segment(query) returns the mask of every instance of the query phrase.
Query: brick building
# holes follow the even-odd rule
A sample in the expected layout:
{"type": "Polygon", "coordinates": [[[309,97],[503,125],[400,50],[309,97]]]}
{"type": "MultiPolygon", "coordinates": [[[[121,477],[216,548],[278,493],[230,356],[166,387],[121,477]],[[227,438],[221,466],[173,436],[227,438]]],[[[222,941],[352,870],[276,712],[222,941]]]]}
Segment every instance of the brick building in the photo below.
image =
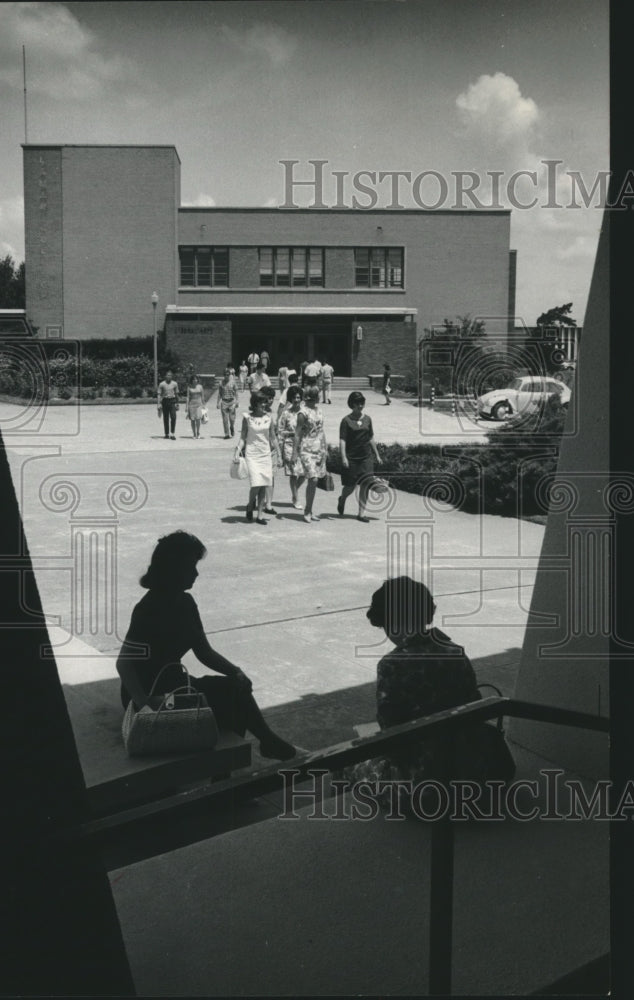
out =
{"type": "Polygon", "coordinates": [[[174,146],[94,146],[24,145],[27,313],[40,335],[76,338],[146,336],[153,330],[152,292],[159,295],[158,326],[165,329],[166,342],[199,371],[218,372],[230,358],[236,364],[252,350],[268,349],[272,367],[313,357],[330,360],[339,375],[364,375],[380,371],[386,360],[398,371],[411,371],[415,363],[417,332],[462,313],[487,319],[487,330],[505,333],[514,312],[515,259],[510,247],[509,211],[232,208],[189,207],[180,205],[180,161],[174,146]]]}

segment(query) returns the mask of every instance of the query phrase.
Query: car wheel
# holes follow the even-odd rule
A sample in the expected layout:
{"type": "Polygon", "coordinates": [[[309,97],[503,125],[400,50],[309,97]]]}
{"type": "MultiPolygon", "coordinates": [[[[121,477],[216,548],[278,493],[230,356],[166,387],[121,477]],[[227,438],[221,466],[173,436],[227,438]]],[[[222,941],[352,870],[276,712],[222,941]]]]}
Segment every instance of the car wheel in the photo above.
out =
{"type": "Polygon", "coordinates": [[[508,401],[502,401],[495,405],[492,411],[492,416],[497,420],[505,420],[511,415],[512,409],[508,401]]]}

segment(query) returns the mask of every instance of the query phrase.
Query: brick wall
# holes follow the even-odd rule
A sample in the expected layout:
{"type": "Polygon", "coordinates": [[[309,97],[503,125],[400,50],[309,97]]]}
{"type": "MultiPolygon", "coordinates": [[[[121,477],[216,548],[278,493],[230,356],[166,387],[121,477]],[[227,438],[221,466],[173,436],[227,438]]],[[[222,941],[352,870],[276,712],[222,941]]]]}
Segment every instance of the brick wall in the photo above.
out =
{"type": "Polygon", "coordinates": [[[178,202],[178,160],[174,149],[168,147],[62,147],[64,211],[64,246],[65,318],[67,335],[80,338],[99,337],[144,336],[153,332],[151,297],[154,290],[159,296],[159,319],[165,306],[174,301],[176,293],[176,210],[178,202]]]}
{"type": "Polygon", "coordinates": [[[218,375],[223,372],[227,362],[231,359],[232,335],[232,325],[230,320],[197,321],[174,321],[169,315],[166,320],[165,336],[167,348],[175,351],[184,366],[192,364],[197,373],[214,374],[218,375]]]}
{"type": "Polygon", "coordinates": [[[42,147],[37,149],[24,149],[25,246],[26,312],[41,337],[46,336],[46,326],[58,325],[63,329],[64,319],[63,273],[62,177],[61,152],[59,148],[42,147]]]}
{"type": "Polygon", "coordinates": [[[260,288],[256,282],[237,291],[217,289],[197,292],[179,291],[178,304],[204,307],[264,305],[278,306],[361,307],[376,309],[378,315],[388,306],[418,309],[416,320],[419,331],[441,323],[444,319],[466,314],[485,319],[487,330],[508,330],[510,262],[510,212],[500,211],[370,211],[186,208],[178,212],[178,241],[186,246],[210,241],[209,237],[201,238],[203,224],[217,246],[241,247],[274,246],[323,246],[326,250],[326,288],[260,288]],[[352,249],[356,246],[403,246],[405,251],[405,287],[401,289],[364,289],[355,287],[352,249]]]}
{"type": "Polygon", "coordinates": [[[350,289],[354,284],[354,254],[352,248],[330,247],[325,250],[325,266],[324,270],[326,287],[331,288],[350,289]]]}
{"type": "Polygon", "coordinates": [[[381,373],[385,363],[391,364],[392,373],[401,375],[416,374],[416,324],[399,321],[361,321],[363,336],[361,341],[357,341],[355,331],[359,323],[355,322],[352,327],[352,361],[351,372],[352,376],[361,376],[381,373]]]}
{"type": "Polygon", "coordinates": [[[252,287],[259,287],[259,260],[257,247],[235,247],[230,249],[229,280],[230,286],[235,288],[252,287]]]}

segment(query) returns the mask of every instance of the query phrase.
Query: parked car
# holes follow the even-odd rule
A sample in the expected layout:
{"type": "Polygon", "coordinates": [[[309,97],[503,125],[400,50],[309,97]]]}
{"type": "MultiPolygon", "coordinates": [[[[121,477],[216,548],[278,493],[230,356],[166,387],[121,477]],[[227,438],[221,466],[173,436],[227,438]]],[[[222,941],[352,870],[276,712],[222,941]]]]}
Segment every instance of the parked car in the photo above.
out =
{"type": "Polygon", "coordinates": [[[549,399],[559,395],[562,404],[567,405],[571,396],[571,391],[564,382],[549,376],[522,376],[515,379],[509,387],[490,391],[478,397],[478,416],[498,420],[504,420],[513,415],[524,414],[541,406],[549,399]]]}

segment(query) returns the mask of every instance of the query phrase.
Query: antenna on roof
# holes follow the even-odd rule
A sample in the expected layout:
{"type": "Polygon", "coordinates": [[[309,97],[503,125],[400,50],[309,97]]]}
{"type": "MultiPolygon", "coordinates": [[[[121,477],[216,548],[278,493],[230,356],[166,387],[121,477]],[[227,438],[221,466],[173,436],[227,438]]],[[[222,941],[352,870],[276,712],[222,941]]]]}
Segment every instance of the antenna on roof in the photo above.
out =
{"type": "Polygon", "coordinates": [[[24,104],[24,127],[25,145],[28,144],[27,117],[27,97],[26,74],[26,66],[25,45],[22,46],[23,62],[23,82],[24,104]]]}

